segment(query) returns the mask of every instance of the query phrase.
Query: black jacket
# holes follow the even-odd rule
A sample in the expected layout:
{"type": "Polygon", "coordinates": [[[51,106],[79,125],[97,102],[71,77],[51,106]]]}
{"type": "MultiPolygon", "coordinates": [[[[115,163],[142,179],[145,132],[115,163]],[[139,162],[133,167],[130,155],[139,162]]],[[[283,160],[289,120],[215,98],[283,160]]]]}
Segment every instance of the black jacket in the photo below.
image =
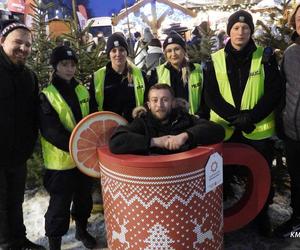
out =
{"type": "MultiPolygon", "coordinates": [[[[39,119],[41,135],[49,142],[58,148],[67,152],[69,152],[69,141],[71,133],[67,130],[65,128],[61,122],[57,113],[51,105],[46,96],[42,92],[39,97],[40,101],[39,106],[39,119]]],[[[64,99],[71,109],[77,123],[82,119],[82,115],[79,102],[77,96],[75,92],[75,88],[79,83],[73,78],[69,84],[64,80],[54,74],[51,84],[52,83],[64,99]]],[[[90,113],[94,112],[96,111],[96,107],[90,104],[90,113]]]]}
{"type": "Polygon", "coordinates": [[[151,153],[164,154],[176,153],[179,152],[194,148],[198,145],[218,143],[223,140],[225,133],[223,127],[212,122],[202,119],[198,119],[191,115],[179,109],[174,109],[171,115],[171,117],[168,123],[163,125],[161,122],[154,118],[150,111],[140,117],[133,120],[133,122],[126,126],[120,126],[113,135],[109,143],[110,150],[114,153],[120,154],[124,153],[137,154],[144,154],[146,155],[151,153]],[[189,137],[185,145],[179,151],[171,151],[159,148],[150,148],[150,142],[151,138],[164,136],[165,135],[177,135],[183,132],[188,132],[189,137]]]}
{"type": "Polygon", "coordinates": [[[0,151],[1,149],[0,165],[8,165],[12,164],[16,165],[25,163],[32,153],[37,137],[38,128],[37,123],[38,84],[37,79],[33,72],[29,70],[26,66],[19,66],[12,63],[6,55],[1,46],[0,49],[0,75],[1,79],[0,88],[0,113],[1,117],[0,122],[0,151]]]}
{"type": "MultiPolygon", "coordinates": [[[[126,74],[119,74],[112,69],[111,62],[106,65],[106,73],[104,83],[104,95],[103,110],[107,111],[111,111],[116,113],[124,117],[127,121],[132,121],[132,111],[136,106],[135,96],[134,89],[134,85],[128,83],[127,72],[123,72],[126,74]]],[[[91,98],[92,106],[97,105],[95,95],[94,78],[92,77],[89,88],[91,98]]],[[[148,86],[146,75],[142,71],[145,84],[145,87],[147,90],[148,86]]]]}
{"type": "MultiPolygon", "coordinates": [[[[253,52],[256,50],[256,46],[251,38],[250,41],[242,51],[236,51],[231,45],[230,41],[227,43],[225,48],[227,73],[235,106],[235,107],[225,101],[221,95],[216,78],[215,71],[212,62],[208,63],[207,64],[204,71],[204,87],[205,103],[220,116],[226,120],[231,116],[236,115],[240,112],[241,99],[248,79],[253,52]]],[[[270,114],[275,109],[279,102],[282,93],[283,83],[274,54],[270,54],[265,50],[262,62],[264,67],[265,76],[264,89],[264,94],[255,106],[249,112],[253,123],[256,123],[262,120],[270,114]]]]}

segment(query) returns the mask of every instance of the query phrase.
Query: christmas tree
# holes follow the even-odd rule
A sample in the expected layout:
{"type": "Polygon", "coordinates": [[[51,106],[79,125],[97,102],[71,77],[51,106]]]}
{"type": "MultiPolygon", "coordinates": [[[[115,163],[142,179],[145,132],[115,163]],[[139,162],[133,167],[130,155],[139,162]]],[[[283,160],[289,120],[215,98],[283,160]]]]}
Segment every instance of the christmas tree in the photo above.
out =
{"type": "Polygon", "coordinates": [[[211,53],[218,49],[217,41],[216,32],[209,27],[209,23],[205,21],[198,26],[197,26],[193,32],[196,37],[199,39],[195,39],[195,42],[189,42],[187,48],[187,50],[188,56],[191,62],[196,63],[206,62],[210,57],[211,53]]]}
{"type": "Polygon", "coordinates": [[[144,249],[147,250],[175,250],[172,246],[171,248],[171,244],[175,242],[175,241],[170,238],[167,234],[169,231],[161,225],[158,223],[156,223],[153,227],[148,230],[148,232],[150,235],[144,242],[150,244],[144,249]]]}
{"type": "Polygon", "coordinates": [[[289,17],[291,11],[290,4],[291,0],[281,2],[281,8],[273,8],[268,17],[267,24],[265,21],[259,20],[256,23],[259,29],[254,33],[254,38],[257,44],[266,47],[271,47],[274,49],[279,60],[281,59],[284,51],[289,45],[291,41],[290,38],[293,31],[288,25],[289,17]]]}
{"type": "MultiPolygon", "coordinates": [[[[51,68],[49,65],[49,60],[51,51],[55,44],[51,42],[49,37],[47,33],[47,24],[46,20],[47,10],[53,7],[53,3],[45,4],[38,0],[34,0],[30,7],[32,11],[32,14],[30,14],[31,19],[32,41],[33,39],[32,47],[32,51],[28,61],[27,62],[28,66],[34,71],[38,79],[40,89],[47,84],[48,85],[51,68]]],[[[28,169],[26,186],[30,188],[42,185],[43,160],[39,141],[36,146],[33,154],[27,162],[27,169],[28,169]]]]}
{"type": "Polygon", "coordinates": [[[76,10],[77,9],[75,0],[72,0],[73,18],[69,20],[70,24],[70,33],[62,35],[66,39],[70,42],[71,47],[75,50],[78,56],[77,78],[84,83],[89,82],[91,74],[103,66],[107,63],[107,56],[103,53],[105,44],[102,43],[94,44],[92,40],[91,41],[87,39],[88,34],[88,30],[92,23],[83,29],[79,26],[76,10]],[[92,47],[93,45],[93,49],[89,49],[92,47]]]}
{"type": "Polygon", "coordinates": [[[47,33],[47,24],[46,20],[47,10],[53,7],[53,3],[45,4],[38,0],[34,0],[33,4],[31,4],[31,8],[33,12],[32,17],[32,35],[33,37],[32,52],[28,62],[29,67],[36,73],[40,86],[47,84],[49,80],[49,75],[51,68],[49,65],[49,60],[51,51],[54,46],[54,44],[50,39],[47,33]]]}

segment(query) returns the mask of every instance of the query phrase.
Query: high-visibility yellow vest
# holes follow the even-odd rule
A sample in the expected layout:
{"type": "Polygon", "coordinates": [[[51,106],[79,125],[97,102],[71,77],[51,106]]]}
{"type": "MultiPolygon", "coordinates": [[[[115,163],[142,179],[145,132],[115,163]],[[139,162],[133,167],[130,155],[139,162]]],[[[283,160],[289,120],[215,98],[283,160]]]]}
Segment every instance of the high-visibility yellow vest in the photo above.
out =
{"type": "MultiPolygon", "coordinates": [[[[265,78],[263,64],[261,63],[263,52],[263,47],[257,47],[257,50],[253,53],[251,65],[248,79],[244,91],[241,102],[241,110],[248,110],[252,109],[258,102],[264,93],[264,80],[265,78]]],[[[231,91],[230,85],[227,74],[225,54],[224,49],[222,49],[212,54],[212,59],[220,92],[225,101],[235,106],[231,91]]],[[[274,114],[273,112],[264,119],[256,124],[255,123],[256,128],[252,132],[248,134],[243,132],[243,136],[249,139],[254,140],[258,140],[268,138],[275,134],[275,123],[274,114]]],[[[212,110],[211,110],[210,114],[211,120],[217,123],[222,125],[225,129],[225,140],[229,140],[234,131],[234,127],[228,127],[229,122],[225,120],[212,110]]]]}
{"type": "MultiPolygon", "coordinates": [[[[42,150],[44,161],[45,167],[49,169],[56,170],[65,170],[74,168],[76,166],[69,153],[60,149],[56,147],[45,139],[46,138],[41,137],[42,150]]],[[[54,85],[50,84],[45,88],[41,91],[44,93],[51,105],[57,113],[61,122],[67,131],[71,132],[76,125],[76,121],[73,114],[71,109],[58,91],[54,85]]],[[[78,100],[79,100],[82,116],[83,118],[89,114],[89,93],[86,88],[82,85],[78,84],[75,90],[78,100]]]]}
{"type": "MultiPolygon", "coordinates": [[[[142,106],[144,103],[144,98],[145,86],[144,79],[142,73],[140,69],[134,66],[132,68],[132,72],[134,88],[135,94],[136,106],[142,106]]],[[[98,111],[102,111],[103,109],[104,95],[104,84],[106,72],[106,67],[103,67],[95,72],[94,75],[95,96],[96,101],[98,105],[98,111]]]]}
{"type": "MultiPolygon", "coordinates": [[[[189,113],[191,114],[195,114],[198,110],[200,106],[201,101],[201,97],[203,85],[202,83],[203,75],[201,65],[197,64],[194,64],[195,68],[190,74],[189,76],[188,83],[189,105],[189,113]]],[[[169,69],[165,68],[166,64],[165,62],[164,64],[160,65],[156,68],[157,72],[158,79],[158,83],[162,83],[167,84],[171,86],[171,80],[170,73],[169,69]]]]}

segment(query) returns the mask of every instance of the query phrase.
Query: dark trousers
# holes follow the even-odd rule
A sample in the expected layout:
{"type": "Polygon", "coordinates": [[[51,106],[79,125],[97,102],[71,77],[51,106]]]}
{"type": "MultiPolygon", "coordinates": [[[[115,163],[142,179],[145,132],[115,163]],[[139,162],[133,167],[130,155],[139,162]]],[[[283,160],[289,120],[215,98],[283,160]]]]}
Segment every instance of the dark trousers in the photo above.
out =
{"type": "Polygon", "coordinates": [[[286,149],[286,157],[288,169],[291,181],[291,206],[293,209],[293,216],[300,217],[300,168],[299,164],[300,148],[300,141],[295,141],[291,139],[287,138],[285,141],[286,149]]]}
{"type": "Polygon", "coordinates": [[[83,174],[76,168],[69,170],[47,170],[44,177],[44,186],[50,195],[50,199],[48,209],[45,215],[45,226],[46,236],[51,237],[61,237],[68,231],[70,219],[70,208],[72,203],[71,216],[77,221],[81,223],[86,223],[91,213],[93,203],[91,194],[92,182],[93,179],[83,174]]]}
{"type": "Polygon", "coordinates": [[[0,249],[2,248],[9,247],[23,241],[26,234],[26,230],[23,221],[23,215],[22,204],[24,200],[24,195],[26,176],[27,172],[26,165],[25,163],[20,165],[0,166],[0,249]]]}

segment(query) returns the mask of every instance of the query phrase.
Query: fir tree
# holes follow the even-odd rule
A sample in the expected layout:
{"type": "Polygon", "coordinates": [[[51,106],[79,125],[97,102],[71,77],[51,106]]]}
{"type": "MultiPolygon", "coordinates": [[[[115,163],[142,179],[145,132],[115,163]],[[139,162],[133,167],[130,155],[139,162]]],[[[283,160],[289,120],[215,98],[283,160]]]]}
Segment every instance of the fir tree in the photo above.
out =
{"type": "MultiPolygon", "coordinates": [[[[210,29],[210,28],[207,23],[206,25],[207,27],[199,25],[199,26],[195,28],[199,30],[198,31],[200,35],[200,42],[193,44],[188,44],[187,49],[188,56],[191,62],[195,63],[199,63],[208,61],[212,52],[216,50],[217,38],[214,30],[210,29]]],[[[207,22],[202,22],[205,23],[207,22]]]]}
{"type": "MultiPolygon", "coordinates": [[[[38,0],[34,0],[30,6],[34,14],[30,14],[32,18],[32,28],[31,26],[33,40],[32,47],[32,51],[29,59],[27,62],[28,66],[34,71],[38,79],[40,89],[44,86],[48,84],[49,80],[50,73],[52,68],[49,66],[49,62],[50,54],[55,44],[50,41],[50,37],[47,34],[47,24],[46,20],[47,10],[53,7],[53,3],[46,4],[38,0]]],[[[40,143],[37,143],[33,154],[27,162],[27,166],[28,170],[26,187],[31,188],[42,185],[42,177],[43,167],[42,169],[43,162],[41,148],[40,143]]]]}
{"type": "Polygon", "coordinates": [[[289,45],[291,41],[290,38],[293,31],[288,25],[288,21],[290,10],[289,3],[290,5],[291,0],[286,0],[281,3],[281,8],[275,8],[269,15],[270,23],[265,23],[264,21],[258,20],[256,24],[260,29],[255,32],[254,38],[257,44],[266,47],[272,47],[275,51],[278,58],[280,60],[284,51],[289,45]]]}
{"type": "Polygon", "coordinates": [[[72,48],[76,51],[78,57],[77,78],[84,83],[89,82],[91,74],[103,66],[107,63],[107,56],[103,53],[104,49],[104,43],[95,44],[91,41],[87,41],[86,36],[87,38],[89,26],[93,24],[91,23],[87,27],[83,29],[79,26],[77,17],[76,8],[76,1],[74,0],[72,2],[73,13],[73,17],[70,21],[70,34],[64,34],[63,37],[67,39],[70,43],[72,48]],[[93,45],[94,49],[88,49],[93,45]]]}
{"type": "Polygon", "coordinates": [[[32,33],[33,37],[32,52],[28,62],[29,67],[36,73],[40,86],[47,84],[49,80],[49,75],[51,68],[49,65],[49,60],[51,51],[55,44],[51,42],[46,30],[47,24],[46,20],[47,10],[53,7],[53,3],[45,4],[39,0],[35,0],[31,7],[33,11],[32,18],[32,33]]]}

